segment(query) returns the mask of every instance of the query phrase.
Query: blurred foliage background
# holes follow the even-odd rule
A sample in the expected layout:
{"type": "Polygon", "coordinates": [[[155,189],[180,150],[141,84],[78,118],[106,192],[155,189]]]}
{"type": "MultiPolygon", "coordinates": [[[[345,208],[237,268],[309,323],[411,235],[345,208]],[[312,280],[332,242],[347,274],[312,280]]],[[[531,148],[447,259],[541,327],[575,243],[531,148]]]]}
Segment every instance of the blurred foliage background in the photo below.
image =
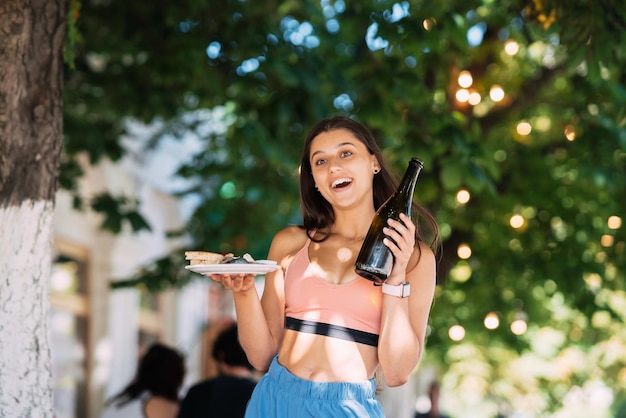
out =
{"type": "Polygon", "coordinates": [[[626,10],[619,0],[508,0],[374,1],[309,0],[141,2],[96,0],[72,3],[66,58],[64,149],[60,185],[74,194],[75,208],[102,213],[104,228],[117,233],[127,224],[135,230],[149,228],[132,196],[82,196],[77,186],[82,173],[77,157],[85,154],[94,165],[104,159],[117,161],[129,151],[120,138],[133,138],[129,123],[152,125],[150,140],[142,144],[141,154],[157,148],[164,137],[184,139],[191,136],[202,145],[192,157],[181,160],[177,176],[186,180],[177,196],[194,196],[197,203],[185,229],[170,234],[189,238],[190,245],[160,259],[116,286],[140,286],[154,292],[195,279],[183,269],[183,251],[190,248],[250,254],[264,259],[274,232],[300,220],[297,184],[298,162],[305,133],[317,120],[340,113],[363,121],[375,133],[392,165],[402,172],[411,155],[426,162],[416,190],[416,199],[437,215],[443,234],[437,292],[424,361],[439,365],[443,373],[443,389],[455,393],[446,408],[454,416],[613,417],[626,398],[626,266],[624,216],[626,202],[626,10]]]}

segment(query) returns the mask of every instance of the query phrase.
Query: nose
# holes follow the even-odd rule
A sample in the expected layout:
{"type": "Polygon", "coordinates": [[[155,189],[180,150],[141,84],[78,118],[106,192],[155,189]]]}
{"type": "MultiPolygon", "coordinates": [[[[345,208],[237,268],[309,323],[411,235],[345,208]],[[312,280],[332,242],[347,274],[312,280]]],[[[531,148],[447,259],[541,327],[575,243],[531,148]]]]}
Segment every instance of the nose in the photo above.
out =
{"type": "Polygon", "coordinates": [[[329,161],[329,171],[332,173],[339,171],[342,169],[340,161],[338,158],[334,158],[329,161]]]}

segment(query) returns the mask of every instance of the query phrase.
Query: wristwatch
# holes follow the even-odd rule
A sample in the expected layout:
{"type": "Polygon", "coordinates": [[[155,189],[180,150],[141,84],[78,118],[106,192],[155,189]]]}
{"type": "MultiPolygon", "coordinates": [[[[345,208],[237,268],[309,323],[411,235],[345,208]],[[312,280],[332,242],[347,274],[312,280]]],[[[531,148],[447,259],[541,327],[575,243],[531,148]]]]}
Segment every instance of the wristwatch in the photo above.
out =
{"type": "Polygon", "coordinates": [[[383,283],[382,288],[382,292],[385,294],[402,298],[407,298],[410,294],[410,283],[405,282],[398,285],[390,285],[386,283],[383,283]]]}

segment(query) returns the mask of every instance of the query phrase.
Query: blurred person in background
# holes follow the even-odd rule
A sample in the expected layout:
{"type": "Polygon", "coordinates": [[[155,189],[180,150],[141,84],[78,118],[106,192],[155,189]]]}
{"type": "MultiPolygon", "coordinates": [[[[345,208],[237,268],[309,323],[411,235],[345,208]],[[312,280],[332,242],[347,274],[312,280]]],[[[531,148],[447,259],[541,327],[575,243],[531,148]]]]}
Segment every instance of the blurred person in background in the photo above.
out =
{"type": "Polygon", "coordinates": [[[218,365],[218,376],[199,383],[190,388],[182,403],[178,418],[236,418],[244,416],[246,407],[257,381],[254,373],[254,369],[248,361],[245,353],[239,342],[237,324],[233,323],[229,325],[220,332],[212,347],[211,355],[218,365]]]}
{"type": "Polygon", "coordinates": [[[449,416],[441,413],[439,406],[440,386],[437,381],[434,381],[430,384],[428,394],[430,402],[430,410],[427,412],[416,412],[415,418],[449,418],[449,416]]]}
{"type": "Polygon", "coordinates": [[[183,355],[174,349],[162,344],[156,343],[151,345],[140,360],[136,374],[132,381],[118,394],[114,396],[106,402],[104,411],[100,418],[176,418],[179,407],[179,399],[178,394],[182,386],[185,373],[185,361],[183,355]]]}

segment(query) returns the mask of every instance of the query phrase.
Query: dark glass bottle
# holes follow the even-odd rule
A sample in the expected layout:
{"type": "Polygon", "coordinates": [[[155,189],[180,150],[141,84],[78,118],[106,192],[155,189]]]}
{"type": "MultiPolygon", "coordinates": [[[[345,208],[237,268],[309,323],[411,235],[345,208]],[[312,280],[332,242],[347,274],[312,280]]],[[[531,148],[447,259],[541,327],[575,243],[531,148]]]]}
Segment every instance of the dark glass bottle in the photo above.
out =
{"type": "Polygon", "coordinates": [[[387,279],[393,266],[393,255],[383,241],[386,236],[383,232],[383,227],[387,226],[387,219],[399,220],[401,212],[411,217],[411,208],[413,195],[418,176],[423,166],[423,162],[416,158],[411,158],[403,178],[398,188],[376,212],[355,263],[355,270],[357,274],[371,281],[375,284],[380,285],[387,279]]]}

